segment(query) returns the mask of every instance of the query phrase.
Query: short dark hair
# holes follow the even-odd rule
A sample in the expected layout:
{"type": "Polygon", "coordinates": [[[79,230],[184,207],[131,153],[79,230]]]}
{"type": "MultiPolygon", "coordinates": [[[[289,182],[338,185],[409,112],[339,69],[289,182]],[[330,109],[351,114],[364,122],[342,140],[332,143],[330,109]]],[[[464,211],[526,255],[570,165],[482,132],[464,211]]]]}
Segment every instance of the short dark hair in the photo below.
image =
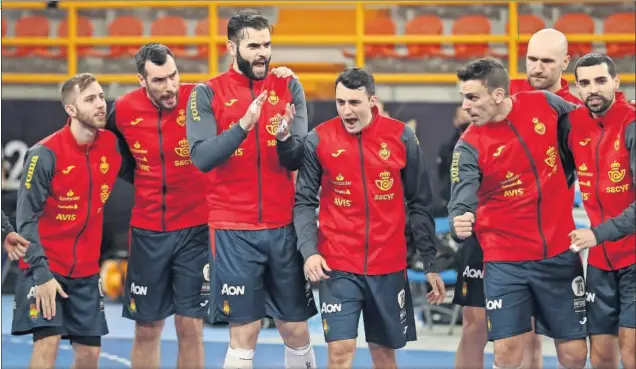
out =
{"type": "Polygon", "coordinates": [[[575,80],[578,81],[578,76],[577,71],[579,67],[587,67],[599,65],[606,64],[608,69],[608,72],[612,78],[616,77],[616,67],[614,61],[608,56],[602,53],[597,52],[593,52],[585,55],[579,59],[577,61],[574,68],[574,72],[575,80]]]}
{"type": "Polygon", "coordinates": [[[359,89],[363,87],[365,88],[368,95],[375,95],[375,79],[371,73],[362,68],[356,67],[348,67],[341,73],[338,76],[335,83],[336,87],[341,82],[347,89],[359,89]]]}
{"type": "Polygon", "coordinates": [[[168,56],[174,57],[173,52],[166,46],[162,44],[158,43],[148,43],[140,48],[137,52],[135,56],[135,60],[138,73],[145,77],[147,76],[147,72],[145,68],[146,62],[149,61],[156,65],[161,66],[165,64],[168,56]]]}
{"type": "Polygon", "coordinates": [[[478,80],[487,86],[489,92],[490,92],[498,88],[503,88],[506,96],[509,96],[509,88],[510,78],[506,69],[500,61],[492,58],[482,58],[471,61],[457,70],[457,76],[460,81],[465,82],[471,80],[478,80]]]}
{"type": "Polygon", "coordinates": [[[268,19],[263,16],[255,9],[244,9],[235,14],[228,20],[227,29],[227,35],[228,39],[238,44],[238,42],[243,38],[241,30],[242,31],[247,28],[252,28],[258,30],[268,29],[271,33],[273,29],[268,19]]]}
{"type": "Polygon", "coordinates": [[[97,81],[96,77],[89,73],[82,73],[76,75],[65,81],[61,89],[61,97],[63,105],[71,104],[74,97],[75,91],[75,86],[78,86],[80,92],[84,91],[90,84],[97,81]]]}

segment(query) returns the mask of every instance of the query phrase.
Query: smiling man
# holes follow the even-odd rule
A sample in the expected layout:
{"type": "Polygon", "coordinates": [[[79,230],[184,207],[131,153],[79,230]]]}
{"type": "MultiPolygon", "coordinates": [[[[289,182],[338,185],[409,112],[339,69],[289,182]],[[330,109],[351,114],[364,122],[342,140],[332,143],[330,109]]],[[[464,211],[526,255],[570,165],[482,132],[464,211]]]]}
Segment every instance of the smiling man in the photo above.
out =
{"type": "Polygon", "coordinates": [[[618,91],[620,83],[613,60],[604,54],[592,53],[586,55],[577,61],[574,72],[577,82],[577,89],[586,103],[569,114],[572,123],[568,143],[577,166],[584,207],[590,219],[591,228],[574,230],[571,234],[572,247],[576,253],[589,247],[587,270],[587,291],[588,327],[591,344],[590,360],[594,368],[618,368],[618,346],[624,368],[635,368],[636,326],[636,233],[636,207],[634,186],[636,182],[636,116],[634,108],[627,103],[622,92],[618,91]]]}
{"type": "Polygon", "coordinates": [[[231,70],[197,86],[191,94],[187,112],[187,133],[193,164],[205,174],[206,193],[209,213],[208,221],[212,247],[212,296],[211,317],[216,321],[230,321],[230,340],[224,368],[251,368],[262,318],[269,316],[273,318],[285,344],[285,368],[316,368],[315,357],[310,341],[307,320],[317,313],[310,284],[304,279],[301,256],[296,249],[296,235],[292,222],[294,187],[292,172],[299,168],[303,160],[303,140],[307,132],[307,110],[304,92],[300,83],[292,77],[279,78],[268,70],[271,57],[271,28],[268,20],[253,10],[243,10],[229,19],[227,49],[234,59],[231,70]]]}

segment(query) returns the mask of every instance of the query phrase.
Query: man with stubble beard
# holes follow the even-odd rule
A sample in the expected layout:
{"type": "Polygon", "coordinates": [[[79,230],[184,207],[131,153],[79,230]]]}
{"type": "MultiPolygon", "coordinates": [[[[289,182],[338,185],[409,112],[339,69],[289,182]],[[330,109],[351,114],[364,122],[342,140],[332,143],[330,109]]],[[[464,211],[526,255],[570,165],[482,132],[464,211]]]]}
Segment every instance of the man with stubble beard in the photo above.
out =
{"type": "Polygon", "coordinates": [[[106,104],[102,87],[91,74],[83,73],[75,76],[64,83],[61,93],[64,108],[69,117],[64,127],[31,147],[27,153],[18,196],[17,217],[18,232],[30,243],[19,263],[11,331],[13,335],[33,335],[33,347],[29,368],[54,368],[60,339],[69,339],[75,356],[72,368],[97,368],[102,336],[108,334],[100,275],[100,242],[103,230],[104,206],[113,187],[122,164],[115,135],[103,129],[106,121],[106,104]]]}
{"type": "Polygon", "coordinates": [[[268,72],[271,55],[271,28],[268,20],[253,10],[244,10],[231,17],[228,23],[228,51],[234,58],[231,70],[197,86],[191,94],[187,112],[187,133],[193,164],[206,174],[212,261],[211,316],[216,321],[228,321],[230,325],[230,341],[223,368],[252,368],[255,348],[263,317],[272,316],[285,344],[285,368],[315,368],[315,356],[310,343],[307,320],[317,312],[310,285],[304,278],[302,257],[296,248],[296,236],[293,225],[294,184],[292,172],[298,170],[303,160],[303,139],[307,132],[307,108],[302,86],[293,78],[278,78],[268,72]]]}

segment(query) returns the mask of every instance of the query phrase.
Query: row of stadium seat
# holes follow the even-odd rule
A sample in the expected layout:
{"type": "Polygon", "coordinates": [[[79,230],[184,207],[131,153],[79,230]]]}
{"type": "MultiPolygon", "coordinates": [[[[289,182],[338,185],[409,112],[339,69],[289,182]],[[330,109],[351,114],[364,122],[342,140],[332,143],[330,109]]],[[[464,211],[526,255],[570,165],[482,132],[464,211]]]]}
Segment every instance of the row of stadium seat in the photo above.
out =
{"type": "MultiPolygon", "coordinates": [[[[281,9],[275,29],[277,35],[355,35],[354,11],[346,10],[318,9],[312,11],[312,17],[302,16],[290,10],[286,12],[281,9]]],[[[365,50],[366,58],[398,58],[415,59],[428,57],[469,58],[488,56],[507,57],[503,54],[492,51],[487,44],[466,44],[456,43],[453,55],[444,53],[440,44],[408,44],[406,54],[398,53],[395,45],[366,45],[365,50]]],[[[16,20],[13,37],[49,37],[51,33],[50,19],[41,15],[29,15],[16,20]]],[[[557,19],[553,27],[565,33],[595,34],[594,18],[585,13],[565,13],[557,19]]],[[[453,21],[452,35],[491,34],[491,20],[484,15],[464,15],[453,21]]],[[[436,15],[426,14],[414,17],[406,23],[404,35],[443,35],[443,20],[436,15]]],[[[387,10],[367,10],[365,25],[365,35],[396,35],[396,25],[387,10]]],[[[151,22],[150,36],[188,36],[186,19],[178,16],[164,16],[151,22]]],[[[107,25],[107,36],[144,36],[144,20],[134,16],[119,16],[107,25]]],[[[603,33],[632,34],[636,31],[636,20],[633,12],[612,14],[603,20],[603,33]]],[[[17,58],[36,56],[65,59],[68,51],[64,48],[52,48],[28,46],[3,49],[3,56],[17,58]]],[[[88,46],[78,47],[78,55],[108,58],[119,58],[133,55],[139,46],[112,46],[108,52],[88,46]]],[[[519,19],[519,33],[531,34],[547,26],[545,20],[533,14],[520,14],[519,19]]],[[[635,56],[636,50],[634,43],[606,42],[607,54],[615,58],[635,56]]],[[[179,58],[207,60],[208,45],[197,45],[194,53],[187,51],[183,44],[171,47],[179,58]]],[[[92,21],[87,17],[79,16],[78,21],[78,36],[91,37],[94,33],[92,21]]],[[[592,42],[584,43],[571,43],[569,52],[574,58],[592,51],[592,42]]],[[[206,18],[198,20],[194,32],[198,36],[209,35],[209,22],[206,18]]],[[[57,37],[67,37],[68,22],[64,19],[58,24],[57,37]]],[[[220,18],[217,28],[219,35],[226,35],[227,19],[220,18]]],[[[2,18],[2,37],[7,34],[8,21],[2,18]]],[[[527,45],[519,44],[519,55],[525,55],[527,45]]],[[[219,45],[218,50],[220,57],[226,52],[225,45],[219,45]]],[[[355,53],[343,49],[344,56],[353,58],[355,53]]]]}

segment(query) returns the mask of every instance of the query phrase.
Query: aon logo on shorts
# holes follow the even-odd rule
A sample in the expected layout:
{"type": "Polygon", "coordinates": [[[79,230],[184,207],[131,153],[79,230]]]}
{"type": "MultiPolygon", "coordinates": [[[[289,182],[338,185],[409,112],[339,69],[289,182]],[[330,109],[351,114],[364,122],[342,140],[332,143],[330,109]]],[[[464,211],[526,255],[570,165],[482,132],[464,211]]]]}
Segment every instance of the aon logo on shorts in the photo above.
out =
{"type": "Polygon", "coordinates": [[[473,269],[468,266],[467,265],[463,273],[463,277],[484,279],[483,278],[483,270],[479,269],[473,269]]]}
{"type": "Polygon", "coordinates": [[[496,299],[498,300],[487,300],[486,303],[486,309],[489,310],[494,310],[502,308],[502,300],[500,299],[496,299]]]}
{"type": "Polygon", "coordinates": [[[245,293],[245,286],[228,286],[228,284],[223,284],[221,294],[224,295],[234,296],[239,295],[244,295],[245,293]]]}
{"type": "Polygon", "coordinates": [[[131,294],[136,295],[143,296],[147,295],[147,287],[145,286],[141,286],[135,285],[134,281],[131,285],[130,290],[131,294]]]}
{"type": "Polygon", "coordinates": [[[327,304],[323,302],[321,306],[321,314],[326,313],[330,313],[339,312],[342,310],[341,305],[342,304],[327,304]]]}

